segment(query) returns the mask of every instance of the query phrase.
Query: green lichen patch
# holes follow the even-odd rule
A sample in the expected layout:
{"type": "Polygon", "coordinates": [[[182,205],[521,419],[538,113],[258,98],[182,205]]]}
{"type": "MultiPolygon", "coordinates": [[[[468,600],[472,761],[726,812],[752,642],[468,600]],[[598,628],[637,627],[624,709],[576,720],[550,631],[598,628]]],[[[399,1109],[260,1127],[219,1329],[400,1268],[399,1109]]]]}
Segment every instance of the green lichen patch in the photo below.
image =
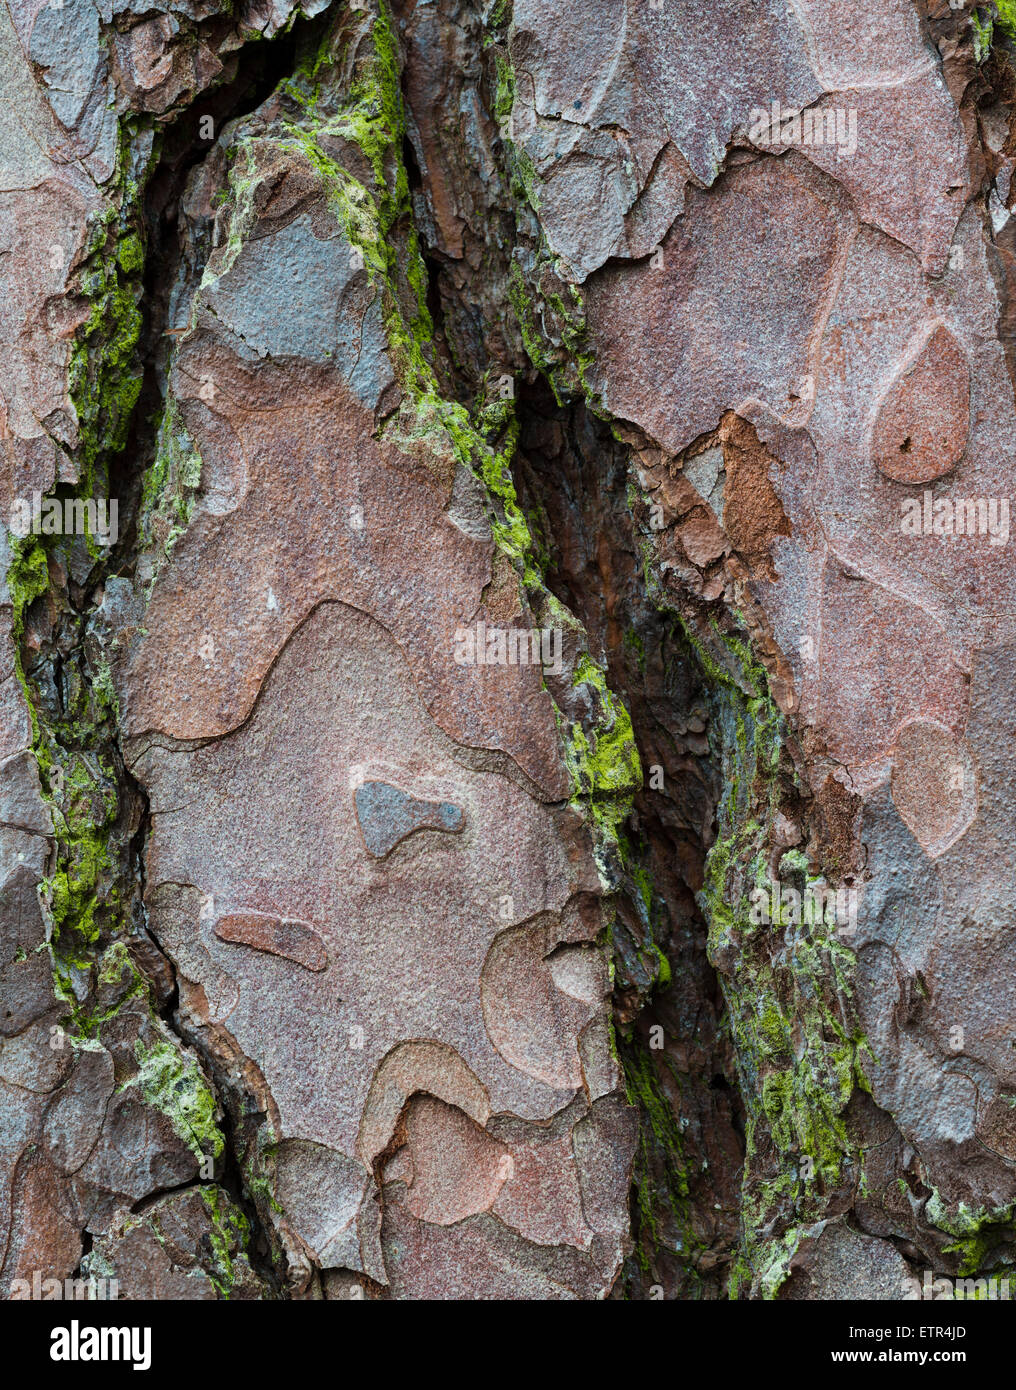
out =
{"type": "Polygon", "coordinates": [[[138,1071],[124,1086],[136,1088],[147,1103],[167,1115],[177,1136],[184,1141],[199,1160],[209,1156],[216,1159],[223,1152],[225,1141],[217,1121],[218,1103],[197,1061],[192,1057],[185,1057],[175,1043],[167,1038],[156,1042],[147,1050],[139,1039],[134,1050],[138,1071]]]}
{"type": "Polygon", "coordinates": [[[118,1248],[133,1232],[143,1231],[157,1243],[171,1267],[186,1280],[193,1279],[203,1285],[202,1275],[207,1277],[220,1299],[271,1297],[271,1293],[252,1270],[249,1257],[251,1234],[249,1220],[224,1189],[212,1184],[201,1184],[165,1197],[140,1213],[123,1213],[114,1218],[111,1228],[82,1260],[82,1273],[86,1276],[122,1281],[124,1276],[117,1266],[118,1248]]]}
{"type": "Polygon", "coordinates": [[[112,942],[96,960],[82,947],[61,943],[50,946],[57,992],[68,1009],[62,1023],[64,1033],[75,1047],[99,1047],[104,1025],[116,1018],[133,999],[139,1001],[153,1023],[157,1021],[152,1004],[150,984],[131,956],[125,940],[119,939],[112,942]],[[88,973],[95,968],[96,989],[80,1001],[74,991],[74,976],[88,973]]]}
{"type": "Polygon", "coordinates": [[[540,209],[540,177],[527,151],[515,140],[514,111],[517,89],[517,82],[509,51],[510,21],[493,27],[488,20],[487,43],[493,62],[494,79],[493,112],[499,127],[505,154],[510,188],[517,205],[525,204],[535,212],[540,209]]]}
{"type": "Polygon", "coordinates": [[[40,538],[34,535],[23,537],[10,537],[11,560],[6,577],[6,584],[13,612],[12,636],[16,650],[23,634],[25,617],[28,609],[35,600],[47,591],[49,584],[49,572],[47,555],[40,538]]]}

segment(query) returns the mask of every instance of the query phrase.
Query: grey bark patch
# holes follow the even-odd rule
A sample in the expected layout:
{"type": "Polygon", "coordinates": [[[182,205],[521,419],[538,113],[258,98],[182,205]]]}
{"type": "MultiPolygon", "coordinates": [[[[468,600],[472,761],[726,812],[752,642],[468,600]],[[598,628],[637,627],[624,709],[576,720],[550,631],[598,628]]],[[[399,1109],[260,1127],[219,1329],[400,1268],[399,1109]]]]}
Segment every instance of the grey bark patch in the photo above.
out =
{"type": "Polygon", "coordinates": [[[372,781],[361,784],[353,794],[356,813],[367,851],[377,858],[383,858],[400,842],[418,830],[429,829],[456,833],[464,829],[465,817],[461,808],[450,802],[436,802],[418,799],[387,783],[372,781]]]}
{"type": "Polygon", "coordinates": [[[323,240],[313,232],[310,215],[303,214],[274,234],[246,242],[229,271],[204,290],[203,298],[219,319],[258,357],[299,357],[310,361],[334,363],[362,401],[372,406],[393,379],[381,314],[380,297],[368,282],[366,272],[351,262],[351,248],[340,234],[323,240]]]}
{"type": "Polygon", "coordinates": [[[39,13],[32,31],[29,57],[43,69],[48,98],[55,115],[67,129],[73,129],[79,122],[94,90],[104,73],[105,64],[100,43],[99,14],[91,0],[67,0],[58,8],[44,7],[39,13]]]}

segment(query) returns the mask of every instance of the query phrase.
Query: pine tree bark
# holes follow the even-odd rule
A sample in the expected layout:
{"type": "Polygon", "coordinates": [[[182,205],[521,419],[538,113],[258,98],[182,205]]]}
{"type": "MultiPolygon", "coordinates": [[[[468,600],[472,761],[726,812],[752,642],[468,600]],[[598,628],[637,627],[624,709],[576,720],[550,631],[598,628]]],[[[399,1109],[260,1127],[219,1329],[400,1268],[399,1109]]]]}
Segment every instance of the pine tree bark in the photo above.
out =
{"type": "Polygon", "coordinates": [[[858,16],[814,0],[583,0],[321,0],[131,6],[58,0],[0,10],[0,412],[4,587],[0,591],[0,1290],[35,1299],[51,1281],[114,1281],[119,1298],[903,1299],[930,1274],[974,1287],[1016,1260],[1016,1021],[1008,973],[1016,572],[1009,563],[1008,449],[1013,427],[1013,43],[1009,7],[881,0],[858,16]]]}

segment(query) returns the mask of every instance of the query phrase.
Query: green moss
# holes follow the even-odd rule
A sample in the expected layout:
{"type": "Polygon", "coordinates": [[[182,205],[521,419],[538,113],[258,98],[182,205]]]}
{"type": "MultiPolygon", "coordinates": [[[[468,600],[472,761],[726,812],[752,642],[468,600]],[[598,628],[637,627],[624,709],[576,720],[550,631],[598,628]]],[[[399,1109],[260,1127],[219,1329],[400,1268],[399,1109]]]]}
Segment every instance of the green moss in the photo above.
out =
{"type": "Polygon", "coordinates": [[[579,660],[573,679],[574,686],[585,686],[592,695],[596,712],[588,734],[581,724],[573,726],[566,744],[566,760],[577,796],[594,798],[630,798],[642,785],[642,769],[629,714],[624,705],[607,686],[604,672],[586,652],[579,660]]]}
{"type": "Polygon", "coordinates": [[[507,32],[497,35],[490,33],[488,47],[492,47],[494,70],[494,114],[499,127],[505,156],[506,170],[511,191],[517,203],[525,203],[535,211],[539,210],[541,180],[527,151],[514,141],[513,113],[516,96],[516,76],[510,59],[507,32]]]}
{"type": "Polygon", "coordinates": [[[964,1201],[952,1206],[944,1201],[938,1189],[934,1188],[925,1208],[925,1215],[931,1223],[947,1234],[955,1238],[942,1252],[958,1256],[958,1273],[963,1276],[973,1276],[987,1268],[993,1268],[997,1260],[989,1264],[989,1258],[1001,1248],[1011,1259],[1013,1247],[1016,1242],[1016,1204],[998,1208],[971,1209],[964,1201]]]}
{"type": "Polygon", "coordinates": [[[512,18],[513,0],[494,0],[485,18],[486,33],[485,37],[487,42],[495,42],[507,28],[512,18]]]}
{"type": "Polygon", "coordinates": [[[106,987],[107,1002],[100,1008],[93,1002],[79,1002],[72,988],[71,968],[86,972],[94,963],[89,956],[62,943],[60,949],[50,947],[58,995],[67,1006],[67,1013],[63,1020],[63,1030],[75,1047],[101,1046],[101,1033],[104,1025],[114,1019],[129,1000],[140,999],[144,1002],[152,1021],[156,1022],[148,980],[133,962],[124,940],[116,940],[109,945],[99,958],[97,976],[99,987],[106,987]]]}
{"type": "Polygon", "coordinates": [[[143,978],[131,958],[125,942],[120,940],[112,943],[100,959],[98,978],[100,984],[122,984],[125,974],[129,980],[139,984],[143,983],[143,978]]]}
{"type": "MultiPolygon", "coordinates": [[[[642,769],[629,714],[623,702],[607,686],[605,673],[587,652],[580,656],[573,676],[574,686],[583,688],[591,710],[586,718],[568,720],[554,704],[567,769],[572,787],[571,802],[592,824],[595,857],[605,889],[616,888],[617,869],[624,861],[621,833],[632,812],[634,797],[643,784],[642,769]]],[[[651,979],[657,974],[655,968],[648,972],[651,979]]]]}
{"type": "Polygon", "coordinates": [[[134,232],[129,232],[119,241],[116,252],[116,257],[119,268],[124,274],[129,276],[141,270],[144,266],[145,254],[144,247],[140,236],[134,232]]]}
{"type": "MultiPolygon", "coordinates": [[[[63,660],[60,681],[61,713],[40,713],[51,706],[39,698],[22,644],[26,610],[49,588],[47,544],[55,551],[73,549],[75,539],[28,537],[14,543],[8,584],[13,602],[17,672],[32,718],[32,747],[38,766],[42,794],[50,809],[56,846],[55,865],[40,887],[58,954],[67,958],[55,968],[64,980],[81,942],[97,942],[103,926],[117,914],[114,861],[108,841],[119,816],[118,781],[109,750],[115,741],[116,701],[109,664],[101,660],[91,687],[86,663],[80,651],[63,660]]],[[[123,449],[142,380],[136,350],[141,325],[140,300],[144,250],[140,197],[152,150],[152,139],[137,123],[123,123],[115,175],[105,190],[105,206],[90,219],[77,288],[91,308],[71,347],[67,386],[77,414],[79,481],[75,495],[86,499],[97,493],[114,454],[123,449]]],[[[92,536],[84,541],[96,565],[108,556],[92,536]]],[[[57,615],[67,596],[55,593],[51,604],[57,615]]]]}
{"type": "Polygon", "coordinates": [[[143,320],[139,306],[143,293],[141,274],[144,266],[144,228],[140,196],[151,164],[152,140],[138,120],[125,120],[121,126],[116,175],[106,190],[107,202],[89,223],[83,267],[79,275],[79,292],[90,304],[89,316],[76,334],[69,362],[68,389],[77,414],[82,478],[85,491],[93,491],[97,470],[106,464],[108,456],[124,449],[143,378],[137,347],[143,320]]]}
{"type": "Polygon", "coordinates": [[[112,711],[115,723],[119,725],[119,704],[113,683],[112,670],[108,661],[105,657],[99,657],[93,684],[99,704],[112,711]]]}
{"type": "Polygon", "coordinates": [[[210,1243],[212,1258],[207,1272],[215,1288],[224,1299],[230,1299],[237,1277],[236,1264],[249,1248],[250,1226],[246,1217],[219,1187],[209,1185],[198,1188],[210,1222],[210,1243]]]}
{"type": "Polygon", "coordinates": [[[613,850],[614,862],[610,867],[616,871],[610,880],[610,889],[624,894],[631,910],[613,923],[610,942],[612,983],[616,976],[624,993],[646,1000],[653,991],[666,989],[672,980],[671,966],[659,943],[659,938],[667,932],[669,918],[661,911],[662,899],[655,891],[651,876],[645,865],[648,847],[642,842],[635,842],[629,826],[620,826],[613,841],[604,840],[600,848],[613,850]]]}
{"type": "Polygon", "coordinates": [[[516,93],[516,82],[514,69],[505,52],[500,50],[494,55],[495,69],[495,86],[493,108],[493,113],[498,124],[502,126],[509,121],[512,115],[516,93]]]}
{"type": "MultiPolygon", "coordinates": [[[[203,1270],[221,1298],[229,1300],[241,1279],[250,1273],[249,1251],[250,1226],[246,1217],[223,1189],[212,1184],[200,1184],[195,1190],[203,1205],[208,1221],[208,1230],[201,1235],[197,1250],[199,1265],[191,1267],[190,1261],[186,1262],[186,1278],[197,1277],[203,1270]]],[[[114,1230],[120,1238],[141,1229],[164,1249],[169,1262],[175,1264],[180,1259],[176,1241],[179,1235],[179,1198],[172,1195],[141,1213],[126,1215],[114,1230]]],[[[83,1262],[83,1272],[95,1277],[118,1278],[117,1264],[97,1245],[83,1262]]],[[[183,1195],[183,1203],[189,1203],[189,1196],[183,1195]]]]}
{"type": "Polygon", "coordinates": [[[51,815],[56,846],[56,864],[52,874],[40,882],[40,894],[49,914],[54,942],[71,932],[85,941],[95,941],[99,935],[99,883],[112,866],[108,840],[119,810],[116,776],[111,763],[98,751],[112,734],[115,703],[108,666],[103,668],[104,679],[90,685],[80,678],[73,662],[64,664],[64,685],[70,703],[59,719],[40,719],[38,697],[24,664],[20,640],[26,608],[48,587],[48,570],[44,551],[37,537],[16,544],[15,559],[7,579],[14,605],[15,656],[16,668],[32,721],[32,749],[39,769],[40,789],[51,815]]]}
{"type": "Polygon", "coordinates": [[[658,960],[658,969],[657,978],[659,988],[664,989],[672,982],[672,972],[670,963],[666,956],[658,944],[654,943],[654,948],[657,954],[658,960]]]}
{"type": "Polygon", "coordinates": [[[984,63],[992,53],[993,47],[997,50],[1001,46],[1008,47],[1016,43],[1016,0],[992,0],[992,3],[978,6],[970,11],[970,22],[974,32],[974,57],[978,64],[984,63]]]}
{"type": "Polygon", "coordinates": [[[32,602],[47,590],[49,583],[48,563],[45,550],[40,537],[30,535],[23,538],[15,537],[11,538],[11,559],[6,578],[7,587],[14,614],[13,636],[17,639],[21,638],[25,613],[32,602]]]}
{"type": "MultiPolygon", "coordinates": [[[[747,641],[713,623],[697,634],[684,627],[710,687],[710,737],[726,790],[717,811],[717,834],[706,860],[705,883],[699,899],[709,926],[709,956],[725,961],[720,976],[747,1115],[741,1257],[730,1286],[734,1297],[747,1279],[757,1294],[775,1296],[800,1239],[823,1215],[827,1195],[862,1164],[843,1117],[855,1085],[864,1084],[861,1060],[867,1045],[849,1010],[853,954],[826,921],[752,923],[750,889],[774,890],[766,866],[771,826],[794,775],[792,763],[782,756],[787,737],[784,720],[771,695],[765,670],[754,658],[747,641]],[[760,1153],[779,1156],[775,1172],[770,1157],[760,1166],[760,1153]]],[[[798,893],[823,882],[810,876],[807,855],[792,850],[781,857],[780,873],[796,877],[798,893]]]]}
{"type": "Polygon", "coordinates": [[[32,604],[48,590],[50,581],[47,554],[41,538],[31,534],[22,538],[14,537],[9,534],[9,540],[11,557],[5,581],[12,608],[12,645],[14,650],[15,672],[23,693],[31,720],[33,748],[38,759],[41,745],[40,728],[34,697],[27,678],[21,649],[26,615],[32,604]]]}
{"type": "Polygon", "coordinates": [[[971,23],[974,30],[974,51],[975,61],[979,64],[984,62],[990,54],[992,44],[993,28],[991,20],[982,23],[977,10],[975,8],[971,13],[971,23]]]}
{"type": "MultiPolygon", "coordinates": [[[[40,883],[40,893],[50,915],[53,941],[60,942],[71,932],[79,941],[96,942],[100,933],[100,908],[116,911],[115,889],[100,895],[100,885],[107,885],[114,867],[108,840],[120,812],[115,769],[100,755],[85,751],[80,730],[72,717],[50,726],[40,726],[35,747],[42,791],[52,815],[57,859],[55,871],[40,883]]],[[[81,700],[91,708],[91,691],[82,689],[81,700]]]]}

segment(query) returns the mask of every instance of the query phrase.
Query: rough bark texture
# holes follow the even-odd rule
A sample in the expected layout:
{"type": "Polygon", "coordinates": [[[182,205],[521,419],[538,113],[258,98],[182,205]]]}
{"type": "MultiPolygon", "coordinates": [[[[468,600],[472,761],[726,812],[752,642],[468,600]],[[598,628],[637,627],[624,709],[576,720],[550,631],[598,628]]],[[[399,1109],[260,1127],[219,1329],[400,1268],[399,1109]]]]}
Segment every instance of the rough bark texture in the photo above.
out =
{"type": "Polygon", "coordinates": [[[44,1280],[116,1279],[121,1298],[903,1298],[913,1277],[981,1278],[1016,1264],[1016,999],[1012,986],[1016,704],[1016,576],[1007,543],[1014,409],[1013,6],[881,0],[860,10],[819,0],[309,0],[13,2],[0,9],[0,509],[0,949],[0,1290],[18,1298],[44,1280]],[[116,498],[117,532],[104,537],[82,503],[116,498]]]}

